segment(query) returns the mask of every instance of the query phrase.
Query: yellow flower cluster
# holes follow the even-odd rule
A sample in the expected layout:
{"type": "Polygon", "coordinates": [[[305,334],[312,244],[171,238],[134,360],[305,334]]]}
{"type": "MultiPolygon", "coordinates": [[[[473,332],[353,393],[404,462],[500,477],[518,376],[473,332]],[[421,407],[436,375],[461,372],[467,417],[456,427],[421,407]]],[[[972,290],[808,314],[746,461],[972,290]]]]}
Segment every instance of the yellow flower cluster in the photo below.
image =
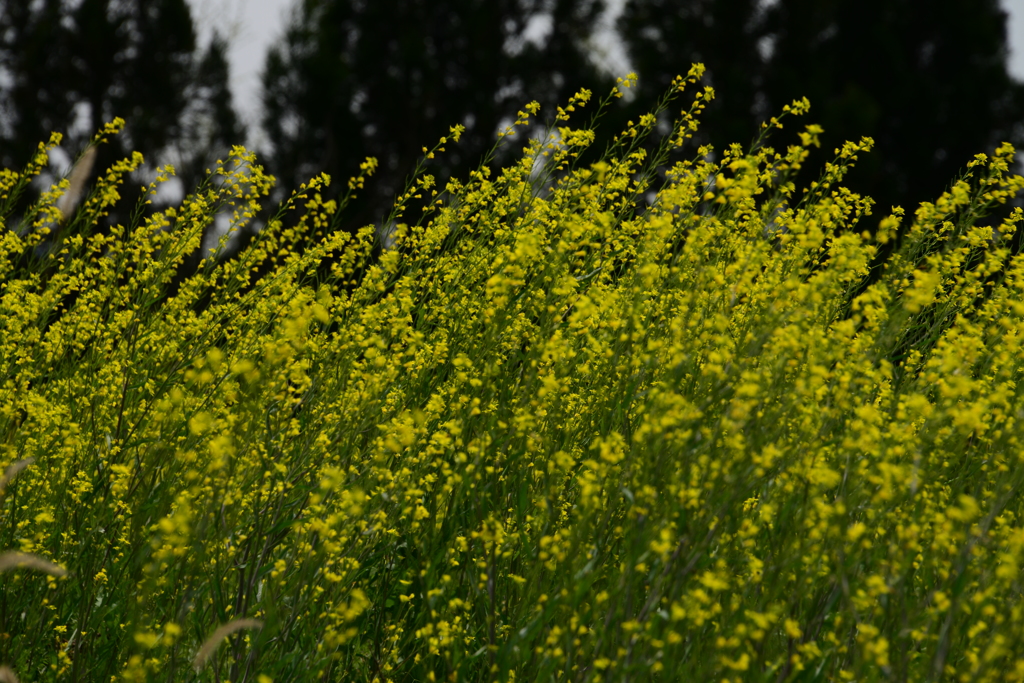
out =
{"type": "MultiPolygon", "coordinates": [[[[769,122],[750,151],[737,146],[678,160],[714,91],[702,89],[658,140],[659,121],[704,72],[697,64],[649,114],[628,125],[597,163],[578,161],[595,132],[568,124],[592,97],[583,90],[557,111],[549,132],[526,143],[520,161],[496,171],[487,166],[442,186],[418,171],[383,230],[339,231],[337,215],[377,166],[365,160],[341,201],[324,200],[330,177],[313,178],[264,221],[258,218],[274,180],[240,147],[181,206],[138,213],[128,225],[102,226],[138,156],[113,164],[71,217],[55,209],[68,183],[58,183],[14,223],[16,200],[45,163],[50,140],[25,172],[0,173],[0,178],[0,394],[0,553],[0,664],[37,680],[423,681],[802,680],[1018,680],[1024,677],[1024,516],[1020,377],[1024,369],[1024,261],[1013,239],[1024,213],[1005,206],[1024,187],[1007,144],[970,162],[963,178],[906,224],[902,208],[873,221],[871,201],[838,184],[871,139],[841,146],[818,180],[799,192],[794,180],[824,131],[810,123],[780,152],[766,142],[810,104],[798,100],[769,122]],[[220,258],[225,241],[188,277],[175,276],[218,214],[235,230],[263,222],[236,258],[220,258]],[[405,203],[426,198],[421,216],[405,218],[405,203]]],[[[540,106],[531,102],[512,127],[529,130],[540,106]]],[[[448,135],[425,155],[442,154],[448,135]]],[[[161,179],[138,200],[144,208],[161,179]]]]}

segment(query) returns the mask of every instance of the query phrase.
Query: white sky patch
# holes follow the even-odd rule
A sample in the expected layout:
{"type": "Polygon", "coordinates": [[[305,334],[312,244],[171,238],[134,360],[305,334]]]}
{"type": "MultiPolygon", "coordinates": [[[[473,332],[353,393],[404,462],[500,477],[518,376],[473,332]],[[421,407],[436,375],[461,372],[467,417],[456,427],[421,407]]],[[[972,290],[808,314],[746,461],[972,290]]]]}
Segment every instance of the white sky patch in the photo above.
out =
{"type": "Polygon", "coordinates": [[[1024,0],[1002,0],[1001,4],[1003,9],[1008,13],[1007,31],[1008,43],[1010,48],[1009,71],[1014,78],[1019,81],[1024,81],[1024,0]]]}
{"type": "Polygon", "coordinates": [[[48,161],[49,166],[53,173],[58,177],[63,177],[69,173],[73,164],[73,160],[65,149],[59,146],[53,149],[49,152],[48,161]]]}
{"type": "Polygon", "coordinates": [[[624,77],[632,70],[624,43],[615,29],[616,22],[621,15],[625,5],[625,0],[609,0],[606,10],[600,18],[596,29],[591,39],[592,58],[598,67],[616,78],[624,77]]]}
{"type": "Polygon", "coordinates": [[[228,234],[231,226],[231,216],[226,212],[223,211],[215,215],[213,227],[204,236],[202,246],[202,254],[204,257],[210,253],[217,250],[221,238],[228,234]]]}
{"type": "Polygon", "coordinates": [[[92,107],[90,102],[82,101],[74,104],[74,119],[69,128],[68,133],[74,137],[85,137],[94,134],[92,119],[92,107]]]}
{"type": "Polygon", "coordinates": [[[172,176],[158,185],[154,203],[161,206],[176,206],[180,205],[185,195],[185,189],[184,184],[177,176],[172,176]]]}
{"type": "Polygon", "coordinates": [[[530,18],[527,23],[523,32],[524,38],[528,41],[539,47],[544,45],[553,30],[553,18],[551,14],[544,12],[536,15],[530,18]]]}
{"type": "Polygon", "coordinates": [[[248,129],[247,145],[251,148],[258,146],[265,140],[259,127],[260,113],[260,77],[268,49],[284,32],[289,22],[294,1],[290,0],[188,0],[195,22],[200,29],[199,44],[205,47],[208,43],[214,26],[229,42],[230,85],[236,110],[248,129]]]}

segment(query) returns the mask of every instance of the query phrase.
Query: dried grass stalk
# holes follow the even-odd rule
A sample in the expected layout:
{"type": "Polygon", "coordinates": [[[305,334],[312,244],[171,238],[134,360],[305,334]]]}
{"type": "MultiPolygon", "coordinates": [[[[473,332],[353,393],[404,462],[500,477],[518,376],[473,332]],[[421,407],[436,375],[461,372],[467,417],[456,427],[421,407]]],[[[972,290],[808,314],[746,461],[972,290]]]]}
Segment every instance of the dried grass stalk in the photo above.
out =
{"type": "Polygon", "coordinates": [[[199,671],[206,663],[210,657],[224,639],[228,636],[237,631],[250,628],[255,629],[262,628],[263,622],[255,619],[247,618],[233,620],[217,628],[213,633],[203,644],[196,656],[193,665],[196,671],[199,671]]]}
{"type": "Polygon", "coordinates": [[[61,577],[67,574],[66,570],[55,564],[35,555],[14,551],[0,552],[0,572],[7,571],[13,569],[25,568],[40,571],[55,576],[61,577]]]}
{"type": "Polygon", "coordinates": [[[87,180],[91,171],[97,153],[95,146],[89,146],[74,166],[69,177],[69,188],[57,203],[57,207],[60,211],[65,221],[74,210],[81,198],[87,180]]]}
{"type": "Polygon", "coordinates": [[[0,478],[0,492],[1,494],[12,479],[19,473],[27,467],[35,462],[34,458],[30,457],[14,462],[8,466],[0,478]]]}

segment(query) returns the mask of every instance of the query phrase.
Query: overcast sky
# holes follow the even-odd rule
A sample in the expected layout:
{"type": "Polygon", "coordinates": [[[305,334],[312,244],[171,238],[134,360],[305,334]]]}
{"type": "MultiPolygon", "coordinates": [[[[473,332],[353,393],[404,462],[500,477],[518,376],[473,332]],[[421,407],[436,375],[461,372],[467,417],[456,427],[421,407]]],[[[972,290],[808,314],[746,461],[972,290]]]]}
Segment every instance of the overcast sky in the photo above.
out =
{"type": "MultiPolygon", "coordinates": [[[[202,27],[216,26],[230,41],[229,59],[232,71],[232,89],[236,106],[250,130],[249,146],[253,146],[260,141],[257,134],[259,76],[267,48],[281,34],[290,14],[291,7],[295,0],[189,0],[197,23],[202,27]]],[[[1009,15],[1009,34],[1011,50],[1010,71],[1020,80],[1024,80],[1024,0],[1001,0],[1009,15]]],[[[208,35],[200,35],[200,41],[208,40],[208,35]]]]}

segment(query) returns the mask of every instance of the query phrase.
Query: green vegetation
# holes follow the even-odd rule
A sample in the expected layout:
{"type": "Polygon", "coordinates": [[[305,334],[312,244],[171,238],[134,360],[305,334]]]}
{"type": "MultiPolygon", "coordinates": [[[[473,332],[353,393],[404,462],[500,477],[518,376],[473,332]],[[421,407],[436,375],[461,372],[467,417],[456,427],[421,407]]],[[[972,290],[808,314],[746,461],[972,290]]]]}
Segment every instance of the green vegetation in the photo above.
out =
{"type": "MultiPolygon", "coordinates": [[[[160,181],[148,188],[132,223],[97,229],[139,156],[114,165],[76,211],[58,201],[69,181],[42,196],[22,225],[0,236],[0,483],[0,660],[23,680],[386,681],[591,681],[1000,680],[1024,676],[1021,399],[1024,260],[1008,248],[1022,211],[993,228],[981,221],[1024,186],[1008,169],[1012,147],[976,157],[948,192],[903,224],[903,211],[870,220],[872,202],[841,187],[843,174],[872,141],[845,144],[806,192],[792,183],[822,130],[807,124],[786,149],[768,147],[767,134],[808,109],[806,99],[790,105],[749,151],[736,146],[658,170],[692,135],[712,91],[701,90],[658,144],[646,147],[659,118],[703,72],[696,65],[652,113],[630,124],[596,164],[575,163],[594,135],[568,121],[591,97],[584,90],[556,114],[551,136],[529,141],[520,161],[495,174],[482,169],[443,188],[419,174],[396,204],[386,250],[376,249],[373,225],[355,234],[335,229],[342,206],[322,198],[325,176],[309,181],[233,260],[210,257],[182,283],[174,275],[217,212],[228,211],[235,229],[250,223],[273,184],[250,155],[238,148],[205,185],[173,209],[141,211],[160,181]],[[403,207],[418,197],[428,209],[411,217],[403,207]],[[872,272],[882,245],[897,248],[872,272]]],[[[0,174],[0,216],[6,216],[47,157],[43,145],[27,172],[0,174]]],[[[508,135],[521,136],[539,109],[530,104],[508,135]]],[[[459,139],[458,126],[427,155],[459,139]]]]}

